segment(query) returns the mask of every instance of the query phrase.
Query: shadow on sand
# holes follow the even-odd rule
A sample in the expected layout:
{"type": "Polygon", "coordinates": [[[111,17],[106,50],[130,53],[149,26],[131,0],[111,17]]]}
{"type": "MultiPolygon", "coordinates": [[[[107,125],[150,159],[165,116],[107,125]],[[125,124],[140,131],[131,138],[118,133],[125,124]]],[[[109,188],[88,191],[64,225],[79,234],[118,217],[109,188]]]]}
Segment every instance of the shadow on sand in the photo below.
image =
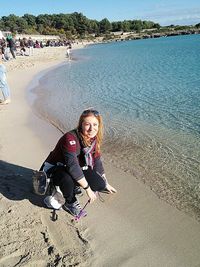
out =
{"type": "Polygon", "coordinates": [[[44,197],[39,196],[35,194],[34,195],[32,183],[33,170],[28,168],[16,165],[0,160],[0,192],[2,195],[8,199],[13,200],[19,201],[25,199],[27,199],[33,204],[40,207],[44,207],[43,200],[44,197]]]}

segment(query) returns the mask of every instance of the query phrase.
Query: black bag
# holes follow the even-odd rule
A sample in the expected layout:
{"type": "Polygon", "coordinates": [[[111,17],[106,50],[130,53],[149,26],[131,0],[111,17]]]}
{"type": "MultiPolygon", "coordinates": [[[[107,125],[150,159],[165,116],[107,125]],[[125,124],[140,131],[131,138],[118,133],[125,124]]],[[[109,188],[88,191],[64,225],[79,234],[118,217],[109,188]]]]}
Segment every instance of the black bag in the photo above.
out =
{"type": "Polygon", "coordinates": [[[43,171],[34,171],[33,177],[32,178],[33,182],[33,186],[34,192],[35,193],[38,195],[45,195],[47,191],[50,184],[50,178],[48,178],[46,173],[43,171]]]}

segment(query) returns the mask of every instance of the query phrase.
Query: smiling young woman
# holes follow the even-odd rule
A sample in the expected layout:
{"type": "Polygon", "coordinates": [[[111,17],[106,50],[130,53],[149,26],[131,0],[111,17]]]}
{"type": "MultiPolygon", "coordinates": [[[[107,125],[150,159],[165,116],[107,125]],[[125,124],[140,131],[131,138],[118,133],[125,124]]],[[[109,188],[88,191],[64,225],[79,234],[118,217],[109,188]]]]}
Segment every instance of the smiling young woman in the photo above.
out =
{"type": "Polygon", "coordinates": [[[106,178],[101,158],[101,152],[100,150],[103,137],[103,124],[102,117],[97,110],[90,109],[84,110],[79,119],[78,127],[77,128],[66,133],[61,137],[54,149],[49,155],[43,164],[41,170],[45,171],[51,178],[54,185],[59,187],[65,199],[65,203],[62,208],[74,215],[78,215],[81,209],[78,201],[76,197],[76,187],[79,186],[85,189],[90,203],[96,200],[96,191],[103,191],[105,190],[109,193],[115,193],[116,189],[109,184],[106,178]]]}

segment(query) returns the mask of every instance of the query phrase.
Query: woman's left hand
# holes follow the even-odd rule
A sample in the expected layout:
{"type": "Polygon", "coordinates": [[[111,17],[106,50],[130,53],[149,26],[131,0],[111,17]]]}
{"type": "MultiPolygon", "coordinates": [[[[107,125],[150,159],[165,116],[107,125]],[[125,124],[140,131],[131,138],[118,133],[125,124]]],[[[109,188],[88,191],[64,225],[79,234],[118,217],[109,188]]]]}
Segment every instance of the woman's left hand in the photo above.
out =
{"type": "Polygon", "coordinates": [[[107,189],[109,193],[117,193],[117,190],[109,184],[107,182],[106,189],[107,189]]]}

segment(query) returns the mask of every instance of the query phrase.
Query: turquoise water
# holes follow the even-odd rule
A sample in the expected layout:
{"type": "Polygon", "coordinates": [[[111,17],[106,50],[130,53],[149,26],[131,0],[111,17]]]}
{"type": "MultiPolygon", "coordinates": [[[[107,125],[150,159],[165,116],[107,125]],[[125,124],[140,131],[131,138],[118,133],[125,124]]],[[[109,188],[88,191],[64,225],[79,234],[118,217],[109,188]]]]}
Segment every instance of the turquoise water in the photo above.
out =
{"type": "MultiPolygon", "coordinates": [[[[74,60],[67,63],[40,79],[39,95],[44,104],[41,110],[43,116],[64,131],[74,128],[82,110],[89,107],[93,107],[99,110],[104,117],[105,131],[105,140],[103,150],[104,160],[112,163],[127,172],[131,173],[138,179],[145,183],[160,197],[180,208],[199,216],[200,199],[200,92],[200,35],[183,36],[122,42],[95,45],[73,52],[74,60]]],[[[39,104],[39,98],[35,105],[39,104]]]]}

